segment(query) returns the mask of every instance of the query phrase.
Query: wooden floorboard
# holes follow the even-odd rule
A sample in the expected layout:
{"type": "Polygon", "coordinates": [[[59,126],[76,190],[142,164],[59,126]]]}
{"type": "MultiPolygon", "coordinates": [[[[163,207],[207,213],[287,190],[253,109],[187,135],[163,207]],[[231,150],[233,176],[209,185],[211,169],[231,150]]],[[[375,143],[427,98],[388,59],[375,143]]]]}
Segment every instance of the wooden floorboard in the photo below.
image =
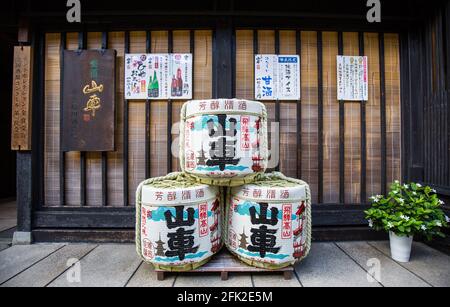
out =
{"type": "Polygon", "coordinates": [[[214,273],[208,273],[203,274],[197,273],[185,273],[177,276],[174,286],[177,287],[252,287],[253,285],[250,274],[240,273],[229,273],[229,279],[222,282],[220,274],[214,273]]]}
{"type": "Polygon", "coordinates": [[[127,287],[170,287],[174,284],[177,274],[175,273],[168,274],[163,281],[157,281],[157,274],[151,265],[146,263],[142,263],[138,269],[128,282],[127,287]]]}
{"type": "Polygon", "coordinates": [[[389,257],[371,246],[366,242],[338,242],[337,245],[348,255],[362,267],[368,271],[377,269],[374,265],[379,261],[380,275],[375,274],[376,279],[385,287],[429,287],[430,285],[412,273],[401,266],[389,257]]]}
{"type": "Polygon", "coordinates": [[[329,287],[336,286],[353,286],[360,287],[385,286],[389,287],[402,286],[450,286],[450,257],[421,243],[414,243],[411,263],[401,264],[391,260],[389,253],[389,242],[385,242],[365,242],[313,243],[311,252],[307,258],[295,266],[296,273],[291,280],[285,280],[283,274],[278,272],[230,272],[228,281],[222,281],[219,273],[198,272],[194,273],[167,273],[164,281],[157,281],[157,273],[149,264],[143,263],[136,253],[134,244],[105,244],[101,245],[85,244],[36,244],[28,246],[16,246],[0,251],[0,286],[63,286],[166,287],[269,287],[284,286],[288,287],[315,286],[329,287]],[[67,278],[70,268],[66,265],[69,258],[79,259],[81,282],[69,282],[67,278]],[[367,273],[371,268],[367,262],[370,258],[380,260],[380,275],[378,281],[373,283],[369,282],[367,273]]]}
{"type": "Polygon", "coordinates": [[[1,286],[8,287],[43,287],[68,270],[73,262],[78,260],[94,249],[97,245],[81,244],[71,244],[73,245],[68,245],[57,251],[41,261],[13,278],[1,286]]]}
{"type": "Polygon", "coordinates": [[[257,274],[252,274],[252,278],[254,286],[257,287],[300,287],[302,286],[297,278],[294,273],[291,280],[285,280],[283,274],[277,273],[259,273],[257,274]]]}
{"type": "Polygon", "coordinates": [[[10,245],[8,244],[0,244],[0,252],[10,247],[10,245]]]}
{"type": "Polygon", "coordinates": [[[0,285],[4,283],[18,274],[34,265],[54,252],[64,246],[63,244],[35,244],[37,245],[21,246],[14,246],[4,250],[0,252],[0,285]]]}
{"type": "Polygon", "coordinates": [[[125,286],[136,271],[141,262],[136,253],[134,244],[106,244],[99,246],[80,261],[81,273],[81,278],[80,282],[69,282],[64,274],[59,277],[48,286],[52,287],[121,287],[125,286]]]}
{"type": "Polygon", "coordinates": [[[356,263],[333,243],[317,243],[312,245],[311,251],[308,257],[296,266],[296,271],[301,283],[305,287],[376,287],[381,285],[377,282],[373,283],[368,282],[366,272],[356,263]]]}
{"type": "MultiPolygon", "coordinates": [[[[421,243],[414,242],[413,245],[410,262],[408,263],[400,263],[401,266],[423,279],[430,284],[436,287],[450,287],[450,257],[421,243]]],[[[370,245],[376,248],[388,256],[390,255],[389,242],[369,242],[370,245]]]]}

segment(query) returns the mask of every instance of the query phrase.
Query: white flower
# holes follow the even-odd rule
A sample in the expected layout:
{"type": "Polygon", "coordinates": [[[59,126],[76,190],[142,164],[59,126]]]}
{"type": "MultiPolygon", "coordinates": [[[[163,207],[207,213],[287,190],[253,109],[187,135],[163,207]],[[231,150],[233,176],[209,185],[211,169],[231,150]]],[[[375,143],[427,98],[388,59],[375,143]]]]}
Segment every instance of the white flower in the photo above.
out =
{"type": "Polygon", "coordinates": [[[420,188],[422,187],[422,185],[418,183],[418,184],[415,185],[420,188]]]}
{"type": "Polygon", "coordinates": [[[373,227],[373,221],[369,219],[368,221],[370,229],[371,228],[373,227]]]}
{"type": "Polygon", "coordinates": [[[388,222],[387,227],[391,229],[392,228],[395,226],[390,222],[388,222]]]}
{"type": "Polygon", "coordinates": [[[410,217],[403,215],[401,215],[400,218],[406,221],[409,221],[410,219],[410,217]]]}
{"type": "Polygon", "coordinates": [[[376,195],[369,198],[374,202],[379,202],[383,196],[381,195],[376,195]]]}
{"type": "Polygon", "coordinates": [[[398,184],[401,183],[397,180],[395,180],[394,183],[398,184]]]}
{"type": "Polygon", "coordinates": [[[409,187],[406,183],[405,185],[404,183],[403,188],[408,189],[409,187]]]}
{"type": "Polygon", "coordinates": [[[449,223],[450,223],[450,218],[447,216],[445,216],[446,222],[449,223]]]}
{"type": "Polygon", "coordinates": [[[404,199],[403,198],[399,198],[399,200],[397,200],[401,203],[404,203],[404,199]]]}
{"type": "Polygon", "coordinates": [[[424,232],[425,231],[427,230],[427,227],[424,225],[422,225],[421,228],[424,232]]]}
{"type": "Polygon", "coordinates": [[[436,193],[436,190],[434,189],[430,190],[434,193],[436,193]]]}
{"type": "Polygon", "coordinates": [[[439,199],[439,204],[442,205],[446,204],[445,203],[444,201],[440,200],[439,199]]]}

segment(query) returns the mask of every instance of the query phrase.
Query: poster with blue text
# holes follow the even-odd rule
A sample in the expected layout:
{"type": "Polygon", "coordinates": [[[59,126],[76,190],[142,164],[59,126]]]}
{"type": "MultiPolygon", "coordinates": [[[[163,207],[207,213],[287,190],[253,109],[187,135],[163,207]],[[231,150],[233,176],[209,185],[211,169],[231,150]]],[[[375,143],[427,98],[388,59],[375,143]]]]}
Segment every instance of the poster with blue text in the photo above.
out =
{"type": "Polygon", "coordinates": [[[300,100],[300,59],[298,55],[282,55],[260,54],[255,56],[255,100],[300,100]]]}

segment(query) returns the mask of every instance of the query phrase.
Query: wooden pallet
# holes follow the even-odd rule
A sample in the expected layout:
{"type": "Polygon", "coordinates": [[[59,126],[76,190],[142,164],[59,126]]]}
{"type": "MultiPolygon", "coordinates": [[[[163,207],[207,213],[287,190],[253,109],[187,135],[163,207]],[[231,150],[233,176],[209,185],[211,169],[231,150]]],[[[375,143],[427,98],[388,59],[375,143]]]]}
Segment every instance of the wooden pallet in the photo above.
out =
{"type": "MultiPolygon", "coordinates": [[[[283,273],[284,279],[287,280],[291,280],[293,276],[294,271],[294,267],[292,266],[276,270],[270,270],[249,266],[240,261],[224,248],[223,250],[212,258],[208,263],[201,267],[195,270],[187,272],[185,273],[220,273],[221,278],[223,281],[228,280],[229,274],[230,272],[247,273],[283,273]]],[[[167,271],[156,270],[157,276],[157,280],[161,281],[165,279],[166,275],[172,273],[167,271]]]]}

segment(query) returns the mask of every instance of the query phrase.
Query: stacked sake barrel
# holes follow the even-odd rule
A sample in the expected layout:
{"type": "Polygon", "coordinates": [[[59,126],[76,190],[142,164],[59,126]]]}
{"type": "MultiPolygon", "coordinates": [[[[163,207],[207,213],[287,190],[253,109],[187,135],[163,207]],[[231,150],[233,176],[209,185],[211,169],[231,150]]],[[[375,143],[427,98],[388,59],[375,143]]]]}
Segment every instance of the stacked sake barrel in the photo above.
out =
{"type": "Polygon", "coordinates": [[[309,186],[303,181],[285,177],[280,173],[265,174],[268,163],[267,113],[264,105],[258,102],[234,99],[189,101],[181,108],[180,143],[180,163],[183,173],[173,173],[164,177],[148,179],[139,185],[136,196],[136,243],[138,255],[158,269],[172,271],[189,271],[204,264],[225,245],[231,252],[248,265],[269,269],[277,269],[291,265],[308,255],[311,238],[311,210],[309,186]]]}

